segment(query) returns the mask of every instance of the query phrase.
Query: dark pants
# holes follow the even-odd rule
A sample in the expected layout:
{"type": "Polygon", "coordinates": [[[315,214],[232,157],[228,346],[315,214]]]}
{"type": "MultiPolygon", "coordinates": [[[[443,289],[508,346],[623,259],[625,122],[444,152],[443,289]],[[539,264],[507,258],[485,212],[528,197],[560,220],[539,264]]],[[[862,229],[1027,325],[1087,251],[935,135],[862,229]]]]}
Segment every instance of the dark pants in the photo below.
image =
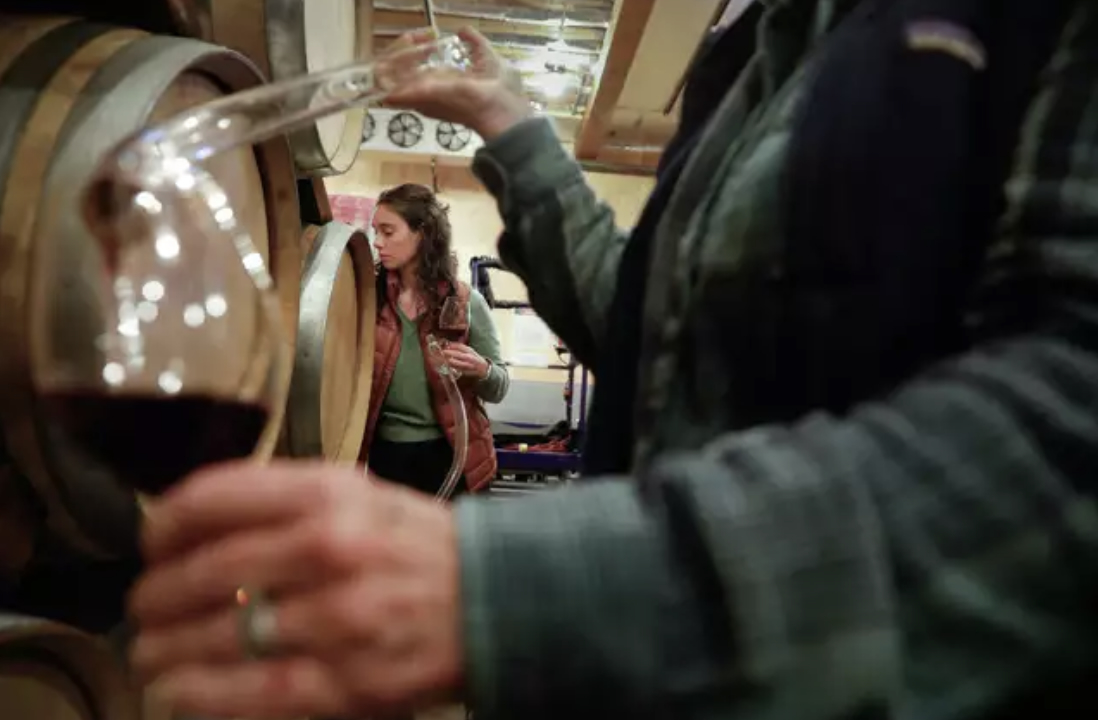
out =
{"type": "MultiPolygon", "coordinates": [[[[453,450],[445,437],[421,442],[390,442],[376,438],[370,448],[368,463],[370,471],[379,477],[420,491],[433,496],[437,493],[449,472],[453,459],[453,450]]],[[[452,497],[456,497],[466,491],[465,478],[460,477],[452,497]]]]}
{"type": "MultiPolygon", "coordinates": [[[[453,450],[445,438],[420,442],[391,442],[375,438],[369,449],[368,469],[379,477],[434,496],[444,482],[453,461],[453,450]]],[[[466,483],[463,475],[458,481],[451,498],[455,498],[466,492],[466,483]]],[[[387,720],[415,720],[414,716],[390,716],[387,720]]]]}

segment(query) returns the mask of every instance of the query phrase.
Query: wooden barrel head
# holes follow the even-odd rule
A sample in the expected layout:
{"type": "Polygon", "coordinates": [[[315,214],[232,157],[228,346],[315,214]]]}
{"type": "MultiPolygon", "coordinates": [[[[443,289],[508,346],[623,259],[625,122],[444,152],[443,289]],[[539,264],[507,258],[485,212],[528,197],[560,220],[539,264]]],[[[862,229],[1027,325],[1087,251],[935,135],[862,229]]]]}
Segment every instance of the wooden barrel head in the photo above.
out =
{"type": "Polygon", "coordinates": [[[3,709],[3,717],[15,720],[38,718],[54,720],[140,720],[140,696],[127,679],[125,672],[105,644],[90,636],[60,625],[37,619],[11,615],[0,615],[0,705],[3,709]]]}
{"type": "Polygon", "coordinates": [[[330,223],[321,227],[309,226],[303,234],[303,247],[308,252],[303,277],[295,367],[287,411],[287,438],[290,455],[297,457],[320,457],[339,462],[353,463],[357,461],[365,431],[371,390],[376,310],[375,272],[369,238],[361,230],[339,223],[330,223]]]}
{"type": "MultiPolygon", "coordinates": [[[[0,282],[7,302],[0,307],[0,338],[10,350],[0,357],[0,417],[11,452],[47,508],[47,521],[52,532],[82,551],[101,556],[132,552],[139,513],[131,493],[109,477],[90,471],[65,449],[63,437],[39,411],[33,394],[26,309],[32,261],[62,263],[57,291],[73,324],[65,328],[66,342],[93,344],[99,330],[88,280],[101,270],[97,246],[84,227],[78,210],[79,192],[101,157],[123,138],[150,122],[226,93],[258,85],[262,79],[252,64],[236,53],[193,40],[161,37],[78,21],[0,20],[0,48],[22,45],[18,53],[0,51],[0,60],[8,56],[7,68],[0,66],[0,105],[13,110],[0,117],[0,282]]],[[[286,348],[292,352],[296,324],[301,256],[295,180],[291,155],[284,139],[213,159],[209,167],[221,182],[269,263],[280,297],[286,348]]],[[[277,438],[274,433],[264,439],[260,454],[269,455],[277,438]]]]}
{"type": "MultiPolygon", "coordinates": [[[[372,56],[372,3],[358,0],[220,0],[212,5],[212,19],[215,42],[240,51],[253,60],[273,80],[281,80],[370,60],[372,56]]],[[[318,121],[315,125],[293,133],[290,138],[298,172],[308,176],[325,176],[343,173],[351,167],[360,148],[365,120],[365,108],[357,108],[318,121]]]]}

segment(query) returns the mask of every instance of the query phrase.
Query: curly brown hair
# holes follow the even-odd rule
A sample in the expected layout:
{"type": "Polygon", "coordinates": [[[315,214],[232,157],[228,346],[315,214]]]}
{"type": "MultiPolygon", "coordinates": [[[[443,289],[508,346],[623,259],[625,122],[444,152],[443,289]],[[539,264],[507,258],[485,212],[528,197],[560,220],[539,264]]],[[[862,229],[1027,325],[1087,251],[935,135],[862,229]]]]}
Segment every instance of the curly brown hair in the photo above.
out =
{"type": "Polygon", "coordinates": [[[385,191],[378,198],[377,205],[386,207],[400,216],[412,231],[420,233],[421,239],[417,255],[417,273],[420,293],[426,305],[425,320],[433,326],[437,324],[442,307],[447,295],[456,288],[456,257],[452,251],[452,230],[448,215],[448,207],[441,203],[431,188],[416,184],[404,184],[385,191]]]}

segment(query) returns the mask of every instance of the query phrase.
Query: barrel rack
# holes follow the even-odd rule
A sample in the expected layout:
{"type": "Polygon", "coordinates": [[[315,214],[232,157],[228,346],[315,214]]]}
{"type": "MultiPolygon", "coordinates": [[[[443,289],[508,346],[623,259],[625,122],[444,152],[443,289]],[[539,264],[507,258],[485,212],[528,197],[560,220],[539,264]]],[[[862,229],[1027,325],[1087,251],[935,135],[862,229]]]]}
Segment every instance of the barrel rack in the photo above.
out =
{"type": "MultiPolygon", "coordinates": [[[[491,493],[502,494],[550,489],[562,482],[570,481],[579,475],[582,465],[582,444],[586,429],[590,377],[588,369],[577,362],[565,345],[557,345],[555,349],[562,362],[546,366],[535,366],[539,369],[559,370],[566,373],[563,391],[565,416],[570,431],[565,451],[539,451],[536,446],[530,449],[517,449],[508,446],[497,447],[498,469],[497,477],[490,487],[491,493]],[[578,389],[579,407],[574,404],[578,389]]],[[[489,270],[506,270],[498,259],[490,257],[475,257],[470,262],[472,286],[480,292],[492,309],[529,310],[529,303],[496,298],[489,279],[489,270]]],[[[510,368],[536,367],[505,363],[510,368]]]]}

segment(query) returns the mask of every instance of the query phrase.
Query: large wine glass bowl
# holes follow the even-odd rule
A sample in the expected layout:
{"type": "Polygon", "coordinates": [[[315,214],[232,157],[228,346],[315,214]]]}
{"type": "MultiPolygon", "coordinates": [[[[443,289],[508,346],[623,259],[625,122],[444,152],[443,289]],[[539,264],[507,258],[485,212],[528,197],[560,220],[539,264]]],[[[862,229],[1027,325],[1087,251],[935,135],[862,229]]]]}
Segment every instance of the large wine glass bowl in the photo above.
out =
{"type": "Polygon", "coordinates": [[[275,435],[285,395],[279,309],[264,261],[226,194],[209,170],[177,157],[136,154],[105,164],[85,195],[85,218],[96,240],[93,266],[78,276],[76,291],[51,292],[66,280],[63,258],[37,262],[32,307],[32,365],[36,389],[65,453],[106,469],[122,482],[142,492],[156,494],[203,465],[248,456],[275,435]]]}

